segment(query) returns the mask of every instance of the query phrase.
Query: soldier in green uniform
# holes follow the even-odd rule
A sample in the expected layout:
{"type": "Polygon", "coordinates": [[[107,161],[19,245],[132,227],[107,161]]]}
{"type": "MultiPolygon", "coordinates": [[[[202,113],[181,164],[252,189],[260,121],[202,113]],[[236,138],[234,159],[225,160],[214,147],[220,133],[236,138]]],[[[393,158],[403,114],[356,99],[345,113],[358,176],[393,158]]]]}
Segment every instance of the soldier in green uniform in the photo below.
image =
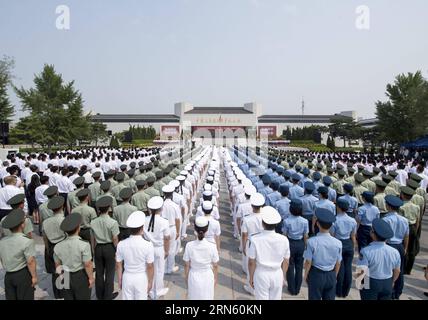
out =
{"type": "Polygon", "coordinates": [[[125,164],[121,165],[120,168],[121,171],[124,175],[124,181],[127,181],[129,178],[128,174],[126,173],[127,169],[127,165],[125,164]]]}
{"type": "Polygon", "coordinates": [[[73,181],[74,185],[75,183],[76,189],[68,194],[67,199],[67,210],[66,215],[72,211],[72,210],[80,204],[80,202],[77,196],[77,193],[84,188],[84,178],[82,177],[78,177],[73,181]]]}
{"type": "Polygon", "coordinates": [[[54,249],[54,255],[55,267],[59,270],[61,266],[64,272],[68,272],[69,283],[65,283],[65,287],[62,292],[62,294],[65,300],[90,300],[91,296],[91,289],[94,283],[92,258],[90,244],[79,237],[80,227],[82,218],[80,214],[76,213],[70,213],[62,222],[60,226],[61,230],[67,233],[67,238],[56,245],[54,249]]]}
{"type": "Polygon", "coordinates": [[[28,238],[23,233],[25,222],[25,212],[21,209],[15,209],[8,214],[3,221],[3,227],[11,230],[11,235],[3,238],[0,242],[0,261],[6,272],[4,277],[5,295],[6,300],[34,300],[34,288],[38,281],[36,270],[36,254],[34,240],[28,238]]]}
{"type": "Polygon", "coordinates": [[[337,195],[337,197],[343,196],[345,193],[343,189],[343,186],[347,183],[344,178],[346,174],[344,170],[343,169],[339,169],[337,172],[338,176],[338,179],[334,182],[332,188],[336,191],[337,195]]]}
{"type": "Polygon", "coordinates": [[[45,190],[43,194],[48,198],[48,200],[41,204],[39,206],[38,211],[39,209],[39,214],[41,221],[39,225],[39,230],[41,236],[42,234],[42,227],[43,221],[47,219],[48,218],[54,216],[53,211],[48,208],[48,205],[50,201],[53,197],[58,195],[58,188],[55,186],[50,186],[45,190]]]}
{"type": "Polygon", "coordinates": [[[384,181],[387,185],[385,188],[385,194],[388,195],[392,195],[397,196],[400,194],[398,193],[397,193],[395,188],[391,185],[390,184],[394,179],[388,174],[384,175],[382,175],[382,181],[384,181]]]}
{"type": "Polygon", "coordinates": [[[356,170],[351,166],[353,165],[349,166],[348,166],[347,170],[348,174],[348,176],[345,180],[346,182],[351,184],[355,187],[356,183],[355,185],[355,180],[354,175],[356,170]]]}
{"type": "Polygon", "coordinates": [[[374,182],[376,182],[378,180],[382,180],[382,179],[379,175],[381,171],[379,167],[374,166],[373,169],[373,175],[370,180],[374,182]]]}
{"type": "Polygon", "coordinates": [[[116,174],[117,173],[113,170],[108,170],[106,174],[105,172],[105,177],[106,181],[110,181],[111,185],[112,188],[116,186],[118,183],[114,178],[116,174]]]}
{"type": "Polygon", "coordinates": [[[79,213],[82,217],[82,223],[80,227],[80,231],[79,236],[84,240],[92,244],[90,224],[93,219],[97,218],[96,210],[88,205],[89,201],[89,196],[90,192],[89,189],[82,189],[76,194],[80,202],[79,206],[76,207],[70,212],[75,213],[79,213]]]}
{"type": "Polygon", "coordinates": [[[120,191],[120,196],[122,200],[123,200],[121,204],[113,208],[113,218],[118,222],[120,231],[119,238],[120,241],[128,238],[130,234],[129,229],[126,225],[126,222],[128,218],[133,212],[138,211],[138,208],[130,204],[129,202],[132,196],[132,190],[126,187],[120,191]]]}
{"type": "MultiPolygon", "coordinates": [[[[413,189],[415,192],[411,199],[411,202],[415,204],[419,207],[420,211],[420,220],[421,222],[425,213],[426,206],[426,202],[425,198],[416,193],[419,187],[419,183],[414,180],[411,179],[407,181],[407,186],[413,189]]],[[[417,234],[419,239],[421,235],[422,224],[420,223],[418,227],[417,234]]],[[[419,253],[419,245],[418,243],[417,249],[417,253],[419,253]]]]}
{"type": "Polygon", "coordinates": [[[381,216],[382,216],[387,213],[385,198],[386,194],[385,193],[385,189],[388,185],[382,180],[378,180],[378,178],[375,182],[376,186],[376,193],[374,197],[374,205],[379,209],[381,216]]]}
{"type": "Polygon", "coordinates": [[[149,176],[146,181],[147,185],[147,187],[145,191],[144,191],[148,196],[149,194],[149,198],[156,196],[160,196],[160,192],[155,188],[154,187],[155,178],[154,178],[151,176],[149,176]]]}
{"type": "Polygon", "coordinates": [[[367,170],[363,170],[362,173],[362,174],[365,179],[361,184],[364,187],[369,191],[375,193],[376,191],[376,183],[371,180],[372,174],[372,173],[367,170]]]}
{"type": "Polygon", "coordinates": [[[111,192],[119,204],[122,200],[121,201],[120,193],[122,189],[126,188],[126,185],[125,187],[124,182],[125,176],[123,172],[118,172],[115,178],[118,183],[116,186],[112,187],[111,192]]]}
{"type": "MultiPolygon", "coordinates": [[[[7,203],[10,207],[11,206],[12,210],[17,209],[19,209],[24,210],[25,204],[25,195],[23,194],[17,194],[8,200],[7,203]]],[[[28,238],[32,239],[33,225],[29,217],[26,214],[24,224],[24,228],[23,232],[28,238]]],[[[8,228],[4,228],[3,225],[4,218],[1,223],[3,231],[3,236],[7,236],[11,235],[11,232],[8,228]]]]}
{"type": "Polygon", "coordinates": [[[420,187],[420,185],[421,181],[423,180],[422,177],[417,174],[413,173],[410,175],[410,179],[416,181],[419,185],[419,186],[416,190],[415,193],[419,195],[425,199],[426,199],[427,191],[420,187]]]}
{"type": "Polygon", "coordinates": [[[361,174],[357,173],[354,177],[355,181],[355,185],[354,189],[355,197],[357,198],[359,205],[365,204],[364,203],[362,195],[363,193],[364,192],[369,190],[363,186],[362,187],[362,183],[365,179],[361,174]]]}
{"type": "Polygon", "coordinates": [[[61,196],[55,196],[49,201],[48,208],[53,211],[54,215],[45,220],[42,227],[43,233],[43,237],[45,245],[45,264],[46,272],[52,275],[52,289],[56,300],[62,298],[61,291],[57,288],[56,284],[56,280],[58,276],[55,269],[55,265],[53,255],[55,246],[60,242],[65,239],[66,235],[60,228],[60,226],[64,219],[64,213],[63,209],[64,205],[64,198],[61,196]]]}
{"type": "Polygon", "coordinates": [[[136,176],[135,175],[135,179],[136,181],[140,180],[144,180],[144,182],[147,178],[147,175],[145,174],[146,168],[146,164],[145,166],[143,162],[140,162],[139,165],[139,169],[138,169],[140,173],[136,176]]]}
{"type": "Polygon", "coordinates": [[[95,204],[96,200],[101,193],[100,183],[101,173],[102,172],[97,171],[92,174],[92,179],[93,177],[94,181],[88,188],[90,192],[91,206],[95,208],[95,204]]]}
{"type": "Polygon", "coordinates": [[[418,252],[419,246],[419,240],[417,235],[417,231],[421,220],[420,211],[418,206],[410,201],[414,195],[415,191],[409,187],[405,186],[401,188],[401,194],[400,196],[404,203],[399,210],[399,214],[407,218],[409,225],[409,236],[408,249],[407,249],[404,267],[404,274],[410,275],[414,264],[415,258],[418,252]]]}
{"type": "Polygon", "coordinates": [[[136,189],[136,185],[135,187],[136,181],[133,177],[134,177],[135,173],[135,169],[131,169],[127,172],[128,178],[129,176],[128,180],[125,180],[124,185],[129,188],[131,188],[135,193],[136,189]]]}
{"type": "Polygon", "coordinates": [[[172,169],[172,164],[170,164],[164,169],[165,177],[163,179],[163,183],[164,181],[165,185],[169,184],[172,180],[175,180],[170,176],[172,169]]]}
{"type": "Polygon", "coordinates": [[[401,183],[394,179],[398,176],[398,173],[392,170],[387,173],[393,178],[392,180],[389,184],[390,187],[394,188],[394,191],[395,189],[397,195],[399,195],[401,191],[400,189],[401,187],[401,183]]]}
{"type": "Polygon", "coordinates": [[[146,163],[146,177],[147,175],[146,182],[148,177],[153,177],[156,181],[156,178],[154,170],[151,169],[153,169],[153,165],[152,163],[148,163],[147,165],[146,163]]]}
{"type": "Polygon", "coordinates": [[[164,173],[162,169],[158,169],[160,170],[155,173],[156,177],[156,181],[153,185],[153,186],[159,193],[162,197],[162,189],[165,184],[162,180],[164,176],[164,173]]]}
{"type": "Polygon", "coordinates": [[[334,171],[332,167],[327,167],[327,176],[329,176],[332,180],[333,183],[337,181],[337,179],[334,175],[334,171]]]}
{"type": "Polygon", "coordinates": [[[148,214],[148,212],[147,203],[150,198],[150,196],[144,192],[146,184],[144,180],[139,180],[135,183],[138,191],[131,197],[131,202],[130,202],[133,206],[137,207],[138,210],[142,211],[146,214],[148,214]]]}
{"type": "Polygon", "coordinates": [[[100,188],[102,192],[100,196],[96,199],[97,201],[101,198],[107,196],[112,198],[112,206],[113,208],[117,206],[117,202],[115,197],[112,195],[110,190],[111,188],[111,182],[108,180],[101,182],[100,188]]]}
{"type": "Polygon", "coordinates": [[[113,293],[114,287],[115,261],[115,255],[116,249],[119,239],[119,226],[116,220],[112,219],[109,214],[112,204],[112,198],[108,197],[103,197],[96,202],[96,206],[99,212],[99,217],[91,221],[91,226],[95,240],[95,253],[94,258],[97,271],[95,281],[96,295],[98,300],[112,300],[117,297],[118,293],[113,293]]]}

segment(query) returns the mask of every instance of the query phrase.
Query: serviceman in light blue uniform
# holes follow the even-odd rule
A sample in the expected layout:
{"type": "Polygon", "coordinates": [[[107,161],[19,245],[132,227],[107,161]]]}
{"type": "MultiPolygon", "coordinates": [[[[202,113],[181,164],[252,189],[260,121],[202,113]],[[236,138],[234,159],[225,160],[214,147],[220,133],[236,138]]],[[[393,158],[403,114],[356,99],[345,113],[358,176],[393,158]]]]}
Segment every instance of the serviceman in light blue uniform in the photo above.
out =
{"type": "Polygon", "coordinates": [[[269,175],[265,174],[262,179],[263,184],[263,188],[257,191],[262,194],[265,198],[266,200],[267,195],[274,191],[269,187],[269,185],[271,182],[271,177],[270,179],[269,175]]]}
{"type": "Polygon", "coordinates": [[[403,202],[399,197],[391,195],[386,195],[385,200],[388,212],[382,219],[389,224],[393,232],[393,236],[387,240],[387,244],[392,247],[398,250],[401,259],[400,270],[400,274],[398,278],[395,282],[392,294],[392,300],[398,300],[403,291],[404,283],[404,270],[405,256],[407,252],[408,247],[409,235],[409,227],[408,220],[402,216],[397,213],[399,209],[403,204],[403,202]]]}
{"type": "Polygon", "coordinates": [[[282,231],[285,236],[287,236],[290,244],[290,252],[289,267],[287,271],[287,276],[288,290],[291,295],[298,295],[300,292],[302,282],[303,270],[303,255],[309,232],[309,225],[308,220],[302,217],[302,201],[299,199],[294,199],[290,201],[290,211],[291,215],[284,220],[282,231]]]}
{"type": "Polygon", "coordinates": [[[285,180],[285,184],[288,185],[289,189],[290,188],[294,185],[293,184],[290,180],[291,178],[291,174],[289,172],[285,171],[283,174],[285,180]]]}
{"type": "Polygon", "coordinates": [[[276,170],[277,174],[278,172],[278,176],[277,179],[276,177],[274,181],[279,183],[280,186],[283,183],[285,183],[285,179],[283,175],[285,170],[283,166],[279,165],[278,166],[276,170]]]}
{"type": "Polygon", "coordinates": [[[283,221],[290,215],[289,206],[290,206],[289,191],[289,187],[285,184],[281,184],[279,188],[279,191],[281,195],[281,199],[276,202],[276,208],[281,216],[283,221]]]}
{"type": "Polygon", "coordinates": [[[309,239],[307,243],[307,247],[304,253],[305,265],[304,264],[305,274],[305,279],[308,284],[308,296],[309,300],[335,300],[336,288],[336,278],[340,268],[340,264],[342,260],[342,243],[337,239],[331,236],[330,229],[336,219],[333,213],[329,210],[322,208],[318,208],[315,213],[317,220],[317,225],[320,231],[316,236],[309,239]]]}
{"type": "Polygon", "coordinates": [[[329,176],[324,176],[323,179],[323,183],[328,189],[328,200],[329,200],[334,203],[336,202],[337,195],[336,191],[332,188],[331,189],[331,185],[333,182],[332,178],[329,176]]]}
{"type": "Polygon", "coordinates": [[[374,199],[374,193],[368,191],[364,191],[362,196],[364,203],[361,207],[359,207],[356,219],[358,223],[357,238],[358,244],[358,248],[359,252],[365,247],[370,244],[371,240],[370,234],[372,226],[372,221],[377,218],[380,218],[380,213],[378,208],[373,205],[374,199]]]}
{"type": "Polygon", "coordinates": [[[315,210],[316,202],[319,200],[314,196],[311,194],[314,192],[315,186],[312,182],[306,182],[304,192],[305,192],[304,196],[300,197],[300,199],[302,202],[302,214],[303,218],[307,219],[309,224],[309,236],[312,236],[314,234],[313,230],[313,226],[312,222],[315,210]]]}
{"type": "Polygon", "coordinates": [[[307,168],[304,168],[302,172],[304,177],[300,180],[299,185],[304,188],[304,184],[307,182],[311,182],[313,181],[309,178],[310,172],[311,171],[307,168]]]}
{"type": "MultiPolygon", "coordinates": [[[[394,233],[389,224],[382,219],[377,219],[373,220],[371,234],[373,241],[366,247],[361,250],[360,258],[357,264],[359,266],[366,266],[368,273],[365,277],[365,281],[369,281],[368,286],[364,282],[364,288],[360,290],[361,300],[390,300],[392,297],[392,290],[394,283],[399,278],[401,261],[399,252],[395,249],[385,244],[385,241],[393,237],[394,233]]],[[[363,269],[360,275],[364,273],[363,269]]]]}
{"type": "Polygon", "coordinates": [[[293,174],[291,178],[293,183],[292,187],[289,188],[289,197],[290,199],[299,198],[303,196],[304,194],[304,189],[298,185],[298,184],[300,180],[300,176],[296,173],[294,174],[293,174]]]}
{"type": "Polygon", "coordinates": [[[276,202],[281,199],[281,195],[278,190],[279,190],[279,183],[276,181],[274,181],[270,183],[270,188],[271,188],[273,192],[270,193],[265,196],[266,200],[266,205],[269,206],[276,207],[276,202]]]}
{"type": "Polygon", "coordinates": [[[337,279],[336,292],[336,296],[344,298],[348,296],[349,294],[352,283],[352,263],[354,255],[354,250],[357,246],[356,237],[357,227],[357,223],[355,219],[348,216],[346,212],[349,208],[349,204],[347,200],[340,197],[337,201],[337,211],[336,220],[330,231],[333,236],[342,242],[342,261],[337,279]]]}
{"type": "Polygon", "coordinates": [[[322,177],[320,172],[319,171],[315,171],[312,176],[314,185],[315,185],[315,189],[313,195],[316,197],[318,197],[318,188],[324,185],[323,184],[321,181],[320,181],[322,177]]]}
{"type": "Polygon", "coordinates": [[[348,200],[349,206],[347,213],[350,217],[355,218],[358,210],[358,199],[352,196],[353,189],[353,185],[349,183],[347,183],[343,185],[343,189],[345,193],[346,194],[339,198],[342,198],[348,200]]]}

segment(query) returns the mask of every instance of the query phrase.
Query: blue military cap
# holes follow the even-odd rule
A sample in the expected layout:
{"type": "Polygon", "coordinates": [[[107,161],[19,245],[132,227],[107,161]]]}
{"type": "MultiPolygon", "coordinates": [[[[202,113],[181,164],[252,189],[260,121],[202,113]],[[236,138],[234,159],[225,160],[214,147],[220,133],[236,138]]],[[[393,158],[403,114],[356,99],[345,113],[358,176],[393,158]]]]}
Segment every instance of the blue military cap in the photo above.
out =
{"type": "Polygon", "coordinates": [[[291,173],[289,171],[285,171],[283,176],[286,178],[289,178],[287,179],[291,178],[291,173]]]}
{"type": "Polygon", "coordinates": [[[313,175],[313,179],[318,181],[319,180],[321,179],[321,174],[318,172],[314,172],[313,175]]]}
{"type": "Polygon", "coordinates": [[[288,193],[289,191],[289,186],[286,184],[284,183],[280,185],[279,187],[279,191],[282,195],[284,193],[288,193]]]}
{"type": "Polygon", "coordinates": [[[290,168],[292,168],[294,166],[294,162],[290,161],[291,162],[288,162],[290,168]]]}
{"type": "Polygon", "coordinates": [[[284,167],[280,165],[278,165],[276,169],[277,172],[281,174],[284,172],[284,167]]]}
{"type": "Polygon", "coordinates": [[[290,200],[290,210],[301,210],[302,208],[302,201],[300,199],[294,198],[290,200]]]}
{"type": "Polygon", "coordinates": [[[301,167],[300,165],[296,165],[295,168],[296,171],[299,172],[300,172],[302,168],[301,167]]]}
{"type": "Polygon", "coordinates": [[[292,180],[296,181],[300,181],[301,178],[299,174],[296,173],[291,176],[292,180]]]}
{"type": "Polygon", "coordinates": [[[322,194],[328,193],[328,188],[325,186],[321,186],[318,188],[318,192],[322,194]]]}
{"type": "Polygon", "coordinates": [[[274,161],[272,164],[272,168],[275,172],[278,166],[274,161]]]}
{"type": "Polygon", "coordinates": [[[403,205],[403,201],[398,197],[393,195],[387,195],[386,197],[385,195],[385,200],[386,204],[387,204],[394,208],[398,208],[402,206],[403,205]]]}
{"type": "Polygon", "coordinates": [[[343,189],[347,192],[349,193],[353,191],[353,187],[354,188],[352,184],[348,183],[347,183],[343,185],[343,189]]]}
{"type": "Polygon", "coordinates": [[[270,184],[271,180],[270,176],[268,174],[264,174],[266,175],[263,175],[262,180],[263,184],[270,184]]]}
{"type": "Polygon", "coordinates": [[[280,185],[278,181],[272,181],[270,185],[272,189],[277,190],[278,190],[280,185]]]}
{"type": "Polygon", "coordinates": [[[327,176],[324,176],[323,179],[323,183],[326,185],[331,185],[332,181],[331,177],[327,176]]]}
{"type": "Polygon", "coordinates": [[[373,201],[375,194],[372,192],[368,191],[364,191],[362,194],[362,196],[365,200],[369,202],[373,202],[373,201]]]}
{"type": "Polygon", "coordinates": [[[337,206],[344,211],[347,211],[348,210],[350,205],[348,200],[347,200],[343,198],[339,198],[337,201],[337,206]]]}
{"type": "Polygon", "coordinates": [[[304,174],[302,175],[308,176],[310,174],[310,170],[308,168],[304,168],[302,172],[304,174]]]}
{"type": "Polygon", "coordinates": [[[390,225],[382,219],[378,218],[377,218],[372,221],[372,227],[375,233],[375,234],[384,239],[389,239],[393,237],[394,233],[390,225]]]}
{"type": "Polygon", "coordinates": [[[321,222],[328,223],[334,223],[336,220],[336,218],[333,212],[325,208],[317,208],[315,211],[315,215],[317,219],[321,222]]]}
{"type": "Polygon", "coordinates": [[[313,192],[315,190],[315,186],[314,183],[313,183],[309,181],[307,181],[306,183],[305,181],[304,188],[304,189],[308,191],[309,192],[313,192]]]}

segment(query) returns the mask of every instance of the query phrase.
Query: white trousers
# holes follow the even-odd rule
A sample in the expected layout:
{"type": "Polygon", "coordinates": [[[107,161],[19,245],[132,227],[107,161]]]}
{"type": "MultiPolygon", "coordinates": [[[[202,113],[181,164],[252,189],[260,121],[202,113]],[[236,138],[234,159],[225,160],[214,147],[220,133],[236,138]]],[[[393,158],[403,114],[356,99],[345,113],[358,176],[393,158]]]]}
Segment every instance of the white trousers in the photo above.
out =
{"type": "Polygon", "coordinates": [[[170,232],[169,251],[165,267],[165,272],[167,273],[171,273],[173,268],[175,265],[175,257],[177,253],[179,248],[178,245],[179,245],[178,241],[180,241],[181,244],[181,240],[175,240],[176,236],[176,228],[177,227],[174,226],[170,227],[170,232]]]}
{"type": "Polygon", "coordinates": [[[157,298],[157,294],[163,289],[164,289],[164,283],[165,261],[165,255],[164,248],[163,246],[161,247],[154,247],[154,280],[153,287],[151,293],[153,297],[157,298]]]}
{"type": "Polygon", "coordinates": [[[203,269],[199,269],[197,270],[190,268],[188,279],[188,300],[214,300],[214,276],[213,272],[211,268],[203,269]]]}
{"type": "Polygon", "coordinates": [[[146,272],[142,273],[129,273],[125,271],[123,275],[122,284],[122,300],[147,300],[148,281],[146,272]]]}
{"type": "Polygon", "coordinates": [[[282,268],[275,270],[268,269],[257,267],[254,274],[254,286],[255,298],[258,300],[281,300],[282,296],[283,281],[284,281],[282,268]]]}

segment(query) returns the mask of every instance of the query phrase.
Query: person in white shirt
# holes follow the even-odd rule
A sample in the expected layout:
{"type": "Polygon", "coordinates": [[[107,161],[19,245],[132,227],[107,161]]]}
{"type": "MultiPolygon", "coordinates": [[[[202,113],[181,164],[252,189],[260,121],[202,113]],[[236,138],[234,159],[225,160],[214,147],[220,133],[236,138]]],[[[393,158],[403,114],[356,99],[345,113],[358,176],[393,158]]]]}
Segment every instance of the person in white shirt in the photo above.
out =
{"type": "Polygon", "coordinates": [[[193,300],[213,300],[214,296],[215,286],[217,282],[218,266],[219,257],[216,245],[208,241],[204,238],[206,233],[208,230],[209,221],[204,217],[197,217],[195,220],[195,230],[197,234],[197,240],[187,243],[184,254],[183,259],[185,262],[185,279],[188,288],[187,295],[188,299],[193,300]]]}
{"type": "Polygon", "coordinates": [[[116,254],[116,265],[118,280],[118,285],[122,292],[122,300],[147,300],[148,294],[151,290],[153,285],[154,271],[154,248],[152,243],[143,238],[144,232],[144,226],[146,218],[144,212],[140,211],[135,211],[127,218],[127,227],[130,228],[130,237],[118,243],[116,254]]]}
{"type": "Polygon", "coordinates": [[[41,185],[36,188],[35,191],[35,199],[38,205],[39,205],[46,202],[48,200],[47,196],[44,195],[45,190],[49,187],[49,177],[47,176],[42,176],[40,179],[40,181],[41,185]]]}
{"type": "Polygon", "coordinates": [[[57,178],[56,184],[57,185],[59,194],[65,196],[64,198],[66,199],[67,194],[71,192],[75,189],[75,185],[72,182],[68,177],[67,174],[68,174],[68,170],[67,168],[63,168],[61,171],[61,175],[58,180],[57,178]]]}
{"type": "Polygon", "coordinates": [[[12,209],[12,207],[6,203],[12,198],[12,197],[18,194],[24,193],[24,190],[20,188],[16,187],[16,183],[17,179],[15,176],[8,176],[4,178],[5,187],[1,188],[0,189],[0,220],[8,214],[12,209]]]}
{"type": "Polygon", "coordinates": [[[154,248],[154,283],[152,289],[149,294],[152,300],[158,299],[160,297],[166,295],[169,289],[164,287],[165,260],[167,259],[169,253],[170,239],[170,232],[169,221],[161,216],[162,209],[164,202],[162,198],[158,196],[155,196],[150,199],[147,204],[150,214],[146,219],[144,226],[144,238],[152,243],[154,248]]]}
{"type": "Polygon", "coordinates": [[[213,209],[214,207],[211,201],[204,201],[201,206],[204,216],[208,219],[209,225],[208,229],[205,235],[205,238],[210,242],[216,244],[217,249],[220,253],[220,241],[221,229],[219,221],[216,220],[212,215],[213,209]]]}
{"type": "Polygon", "coordinates": [[[255,296],[257,300],[281,300],[282,296],[282,289],[289,262],[290,252],[288,239],[284,236],[275,232],[276,225],[281,222],[281,217],[276,209],[267,205],[261,209],[262,224],[264,229],[261,233],[254,235],[251,239],[251,244],[248,249],[250,286],[254,289],[255,296]]]}

